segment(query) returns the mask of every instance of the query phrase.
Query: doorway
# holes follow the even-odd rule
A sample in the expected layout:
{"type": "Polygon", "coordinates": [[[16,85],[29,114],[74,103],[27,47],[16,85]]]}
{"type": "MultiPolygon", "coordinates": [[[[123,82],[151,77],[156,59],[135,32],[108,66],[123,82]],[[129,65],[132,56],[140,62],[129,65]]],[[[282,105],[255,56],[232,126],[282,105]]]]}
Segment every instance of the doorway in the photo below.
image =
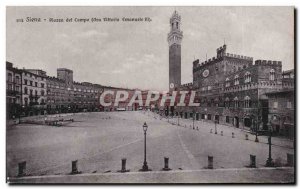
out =
{"type": "Polygon", "coordinates": [[[219,115],[215,115],[215,120],[218,125],[219,123],[219,115]]]}
{"type": "Polygon", "coordinates": [[[244,123],[245,127],[249,127],[250,129],[251,125],[251,119],[249,118],[244,118],[244,123]]]}
{"type": "Polygon", "coordinates": [[[239,128],[239,119],[236,115],[234,118],[234,122],[233,122],[235,127],[238,128],[239,128]]]}

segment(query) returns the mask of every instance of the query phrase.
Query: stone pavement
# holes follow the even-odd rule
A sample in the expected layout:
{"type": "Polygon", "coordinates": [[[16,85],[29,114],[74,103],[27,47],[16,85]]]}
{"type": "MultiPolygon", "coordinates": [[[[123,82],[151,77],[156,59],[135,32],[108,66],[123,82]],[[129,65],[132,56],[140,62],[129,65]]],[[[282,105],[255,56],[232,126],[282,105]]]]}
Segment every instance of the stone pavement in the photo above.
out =
{"type": "MultiPolygon", "coordinates": [[[[127,167],[132,173],[137,172],[142,166],[144,155],[144,142],[142,126],[145,121],[149,127],[147,133],[147,159],[148,165],[153,171],[160,171],[163,167],[164,161],[164,157],[170,157],[169,165],[172,170],[180,172],[185,171],[204,171],[204,167],[207,166],[208,156],[213,156],[214,162],[214,168],[217,170],[230,170],[239,169],[243,170],[250,162],[249,155],[256,155],[256,166],[259,168],[264,168],[268,155],[268,145],[265,143],[255,143],[249,134],[250,140],[245,140],[245,132],[231,127],[218,125],[218,134],[210,133],[210,129],[214,129],[214,124],[200,121],[194,124],[200,130],[195,130],[188,128],[193,120],[180,120],[180,124],[186,124],[186,127],[169,124],[166,119],[162,120],[153,118],[153,114],[149,112],[145,114],[141,112],[101,112],[97,113],[75,114],[75,121],[65,126],[59,127],[40,125],[21,124],[7,131],[7,176],[13,178],[18,174],[18,162],[27,161],[26,173],[30,175],[37,176],[56,175],[60,176],[69,174],[71,169],[71,161],[78,160],[78,168],[84,175],[93,174],[115,174],[121,167],[121,158],[127,158],[127,167]],[[235,132],[235,138],[231,138],[231,132],[235,132]],[[225,131],[223,136],[219,135],[221,130],[225,131]]],[[[278,162],[281,160],[283,167],[286,163],[287,153],[294,154],[294,149],[274,145],[272,148],[272,158],[278,162]]],[[[260,174],[254,174],[255,176],[260,177],[260,174]]],[[[276,175],[273,181],[277,181],[276,175]]],[[[241,175],[240,180],[244,178],[241,175]]],[[[259,137],[263,140],[262,136],[259,137]]]]}
{"type": "Polygon", "coordinates": [[[222,183],[288,183],[293,184],[295,181],[293,168],[281,167],[283,168],[261,168],[217,169],[211,169],[179,171],[164,171],[142,172],[114,173],[104,173],[69,175],[60,175],[38,176],[15,178],[10,178],[7,182],[12,184],[17,183],[88,183],[123,183],[127,184],[134,183],[152,183],[156,184],[173,183],[213,183],[215,184],[222,183]]]}
{"type": "MultiPolygon", "coordinates": [[[[244,139],[246,134],[248,135],[249,141],[255,141],[255,134],[251,134],[248,130],[241,128],[236,128],[232,126],[228,126],[219,124],[217,124],[217,129],[219,136],[221,131],[223,131],[225,137],[226,135],[230,137],[231,137],[232,133],[233,132],[234,132],[235,138],[244,139]]],[[[294,141],[286,138],[276,137],[272,137],[272,145],[274,145],[280,147],[288,148],[293,149],[294,147],[294,141]]],[[[215,124],[210,122],[199,120],[195,120],[194,123],[194,127],[198,128],[202,130],[207,130],[208,133],[212,128],[214,134],[215,130],[215,124]]],[[[184,119],[180,118],[178,123],[182,126],[187,126],[190,130],[190,128],[193,124],[193,120],[191,119],[184,119]]],[[[268,136],[260,135],[259,137],[258,135],[259,142],[262,143],[268,144],[268,136]]],[[[174,124],[177,125],[179,119],[175,118],[170,118],[169,121],[170,124],[174,124]]],[[[161,120],[167,122],[168,119],[164,118],[161,120]]],[[[157,114],[156,117],[158,118],[157,114]]]]}

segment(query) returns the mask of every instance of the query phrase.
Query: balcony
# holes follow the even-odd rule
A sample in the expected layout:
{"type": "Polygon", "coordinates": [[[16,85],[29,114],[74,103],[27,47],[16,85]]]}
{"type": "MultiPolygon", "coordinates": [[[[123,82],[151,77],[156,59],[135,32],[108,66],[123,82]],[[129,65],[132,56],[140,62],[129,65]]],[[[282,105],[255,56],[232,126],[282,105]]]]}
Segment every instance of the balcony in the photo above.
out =
{"type": "Polygon", "coordinates": [[[46,103],[40,103],[40,104],[37,102],[31,102],[30,101],[29,106],[31,106],[35,108],[42,108],[40,109],[46,108],[46,103]]]}
{"type": "Polygon", "coordinates": [[[7,90],[6,92],[7,96],[14,96],[22,94],[18,91],[12,90],[7,90]]]}
{"type": "Polygon", "coordinates": [[[38,105],[40,104],[37,102],[31,102],[30,101],[29,106],[33,106],[38,105]]]}
{"type": "Polygon", "coordinates": [[[34,95],[30,94],[29,97],[31,100],[34,99],[36,100],[39,99],[40,96],[38,95],[34,95]]]}
{"type": "Polygon", "coordinates": [[[39,104],[40,105],[35,105],[32,107],[36,108],[41,109],[46,109],[48,107],[45,105],[39,104]]]}

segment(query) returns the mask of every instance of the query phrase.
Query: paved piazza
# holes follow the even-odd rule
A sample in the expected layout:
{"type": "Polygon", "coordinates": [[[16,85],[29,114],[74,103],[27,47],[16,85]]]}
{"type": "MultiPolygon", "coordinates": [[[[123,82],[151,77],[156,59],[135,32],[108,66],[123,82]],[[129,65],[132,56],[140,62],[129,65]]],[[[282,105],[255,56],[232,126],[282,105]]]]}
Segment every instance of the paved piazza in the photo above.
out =
{"type": "MultiPolygon", "coordinates": [[[[48,175],[63,175],[71,172],[71,161],[78,160],[78,169],[84,173],[115,173],[121,169],[121,158],[127,158],[126,168],[135,173],[142,168],[144,153],[144,138],[142,126],[145,121],[148,125],[147,138],[147,158],[148,166],[154,171],[160,171],[164,165],[164,157],[169,157],[169,167],[174,171],[203,170],[207,165],[207,155],[214,156],[214,169],[224,169],[245,168],[250,162],[250,154],[256,155],[257,167],[263,168],[268,156],[268,146],[266,136],[259,136],[260,143],[254,143],[255,136],[248,133],[250,140],[245,140],[246,131],[222,125],[217,125],[218,134],[214,134],[215,124],[195,120],[195,130],[191,129],[193,121],[182,119],[178,120],[181,126],[177,126],[177,119],[163,120],[156,114],[149,112],[138,111],[136,112],[103,112],[75,114],[74,121],[60,127],[40,125],[21,124],[7,129],[7,169],[9,178],[16,176],[18,171],[16,162],[27,161],[27,173],[33,176],[48,175]],[[234,131],[235,138],[231,138],[234,131]],[[213,133],[209,133],[212,128],[213,133]],[[219,135],[223,131],[223,136],[219,135]]],[[[286,153],[294,153],[292,142],[286,139],[272,138],[272,158],[276,161],[286,164],[286,153]]]]}

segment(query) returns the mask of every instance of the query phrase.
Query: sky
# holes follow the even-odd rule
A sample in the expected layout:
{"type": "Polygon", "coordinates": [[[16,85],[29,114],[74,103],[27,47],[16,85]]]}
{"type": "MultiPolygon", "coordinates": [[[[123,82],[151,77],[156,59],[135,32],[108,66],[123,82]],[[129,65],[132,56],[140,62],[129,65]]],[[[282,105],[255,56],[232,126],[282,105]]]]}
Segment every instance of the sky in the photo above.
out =
{"type": "Polygon", "coordinates": [[[226,43],[228,53],[238,54],[252,57],[256,60],[261,59],[282,61],[283,70],[294,69],[294,7],[7,7],[6,14],[6,60],[13,63],[15,67],[41,69],[51,76],[56,76],[56,68],[68,68],[73,70],[74,80],[80,82],[90,82],[108,86],[157,90],[168,90],[168,48],[167,35],[170,30],[169,20],[175,9],[181,16],[181,29],[183,33],[181,60],[182,84],[192,82],[192,62],[196,59],[203,61],[216,55],[216,49],[226,43]],[[80,23],[76,22],[69,23],[65,22],[61,23],[42,22],[38,23],[25,22],[21,23],[15,20],[21,18],[26,19],[26,17],[39,17],[43,19],[56,18],[86,18],[120,18],[119,22],[80,23]],[[151,18],[152,22],[121,22],[122,17],[132,18],[145,17],[151,18]]]}

